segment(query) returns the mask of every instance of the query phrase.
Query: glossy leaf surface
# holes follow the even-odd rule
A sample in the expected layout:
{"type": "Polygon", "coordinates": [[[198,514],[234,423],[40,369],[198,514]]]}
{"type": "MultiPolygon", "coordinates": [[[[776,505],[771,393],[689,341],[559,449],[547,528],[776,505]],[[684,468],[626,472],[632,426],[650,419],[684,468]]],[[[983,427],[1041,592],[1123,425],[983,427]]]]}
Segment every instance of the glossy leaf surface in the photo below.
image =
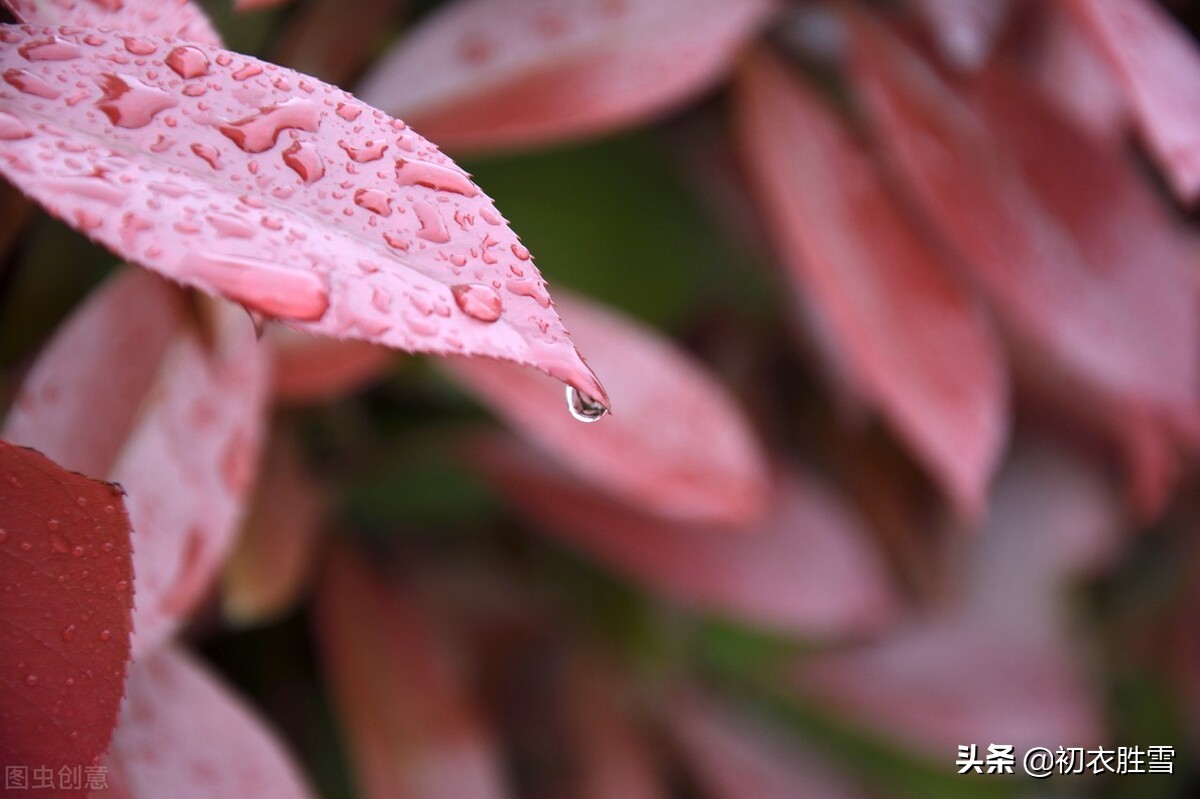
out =
{"type": "Polygon", "coordinates": [[[895,610],[895,597],[881,559],[855,517],[845,508],[837,496],[812,477],[796,471],[779,477],[765,520],[742,529],[666,521],[622,505],[556,472],[541,460],[501,439],[480,439],[468,450],[472,461],[515,507],[551,536],[634,580],[651,592],[700,610],[794,635],[841,637],[872,631],[887,621],[895,610]]]}
{"type": "Polygon", "coordinates": [[[829,107],[780,63],[763,54],[750,61],[739,82],[738,122],[742,151],[799,298],[818,319],[835,362],[857,393],[880,410],[895,430],[938,479],[961,510],[976,514],[983,506],[988,482],[1008,435],[1007,376],[1000,345],[972,296],[952,275],[948,264],[914,227],[889,192],[874,165],[829,107]]]}
{"type": "Polygon", "coordinates": [[[240,303],[252,312],[335,338],[357,338],[417,352],[483,355],[533,364],[604,403],[604,392],[570,343],[527,252],[488,199],[466,174],[410,129],[336,88],[274,65],[212,47],[139,37],[139,56],[117,34],[8,26],[0,31],[0,67],[6,82],[0,89],[0,172],[55,214],[117,253],[182,283],[240,303]]]}
{"type": "Polygon", "coordinates": [[[641,123],[676,107],[719,81],[740,49],[764,21],[773,4],[767,0],[459,0],[432,14],[378,64],[358,91],[366,101],[404,117],[452,152],[525,146],[594,135],[641,123]]]}
{"type": "MultiPolygon", "coordinates": [[[[0,441],[0,585],[4,586],[0,608],[0,765],[51,768],[54,775],[92,765],[107,747],[117,720],[130,652],[132,581],[130,527],[119,488],[66,470],[35,451],[0,441]]],[[[83,796],[78,790],[37,791],[38,796],[51,797],[83,796]]]]}
{"type": "Polygon", "coordinates": [[[560,306],[571,321],[573,337],[589,352],[589,361],[604,375],[619,412],[588,426],[556,412],[562,402],[562,388],[537,373],[496,362],[448,360],[441,365],[446,372],[570,470],[595,485],[653,513],[672,519],[737,523],[753,520],[763,510],[769,480],[764,455],[744,416],[729,395],[701,365],[658,333],[616,312],[579,297],[560,293],[560,306]]]}
{"type": "Polygon", "coordinates": [[[170,646],[136,662],[130,670],[127,694],[106,764],[110,772],[109,790],[97,794],[114,799],[156,799],[167,795],[175,799],[206,799],[217,796],[258,797],[262,799],[310,799],[315,796],[277,737],[243,701],[189,655],[170,646]]]}
{"type": "Polygon", "coordinates": [[[273,324],[263,337],[271,349],[273,401],[302,404],[332,401],[361,389],[385,374],[393,365],[396,355],[388,349],[362,341],[332,339],[291,329],[273,324]]]}
{"type": "Polygon", "coordinates": [[[148,273],[127,269],[101,288],[59,331],[29,375],[6,426],[6,435],[15,441],[42,448],[69,468],[87,468],[123,484],[135,537],[134,560],[138,600],[134,616],[134,655],[150,651],[177,626],[207,589],[232,539],[254,479],[267,393],[267,363],[250,321],[239,309],[214,304],[208,322],[186,316],[176,290],[148,273]],[[103,400],[111,391],[114,402],[103,400]]]}

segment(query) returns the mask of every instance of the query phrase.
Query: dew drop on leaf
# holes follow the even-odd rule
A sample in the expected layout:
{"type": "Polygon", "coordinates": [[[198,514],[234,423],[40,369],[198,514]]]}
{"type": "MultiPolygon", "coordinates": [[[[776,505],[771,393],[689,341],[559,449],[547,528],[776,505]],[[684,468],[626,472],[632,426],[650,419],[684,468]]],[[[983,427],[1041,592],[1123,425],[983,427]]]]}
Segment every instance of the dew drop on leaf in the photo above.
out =
{"type": "Polygon", "coordinates": [[[463,284],[453,286],[451,290],[457,305],[467,316],[482,322],[491,323],[496,321],[500,318],[503,308],[502,300],[497,292],[490,287],[480,284],[463,284]]]}
{"type": "Polygon", "coordinates": [[[576,420],[586,423],[596,422],[608,413],[608,408],[601,403],[581,393],[574,386],[566,386],[566,400],[569,411],[576,420]]]}

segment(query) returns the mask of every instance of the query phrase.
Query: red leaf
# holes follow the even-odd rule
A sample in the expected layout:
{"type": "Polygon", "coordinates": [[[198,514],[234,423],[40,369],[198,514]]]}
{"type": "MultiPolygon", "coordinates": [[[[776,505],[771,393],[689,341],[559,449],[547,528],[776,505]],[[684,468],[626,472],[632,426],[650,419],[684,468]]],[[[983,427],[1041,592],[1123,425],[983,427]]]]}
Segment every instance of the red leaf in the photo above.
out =
{"type": "Polygon", "coordinates": [[[403,9],[409,5],[408,0],[356,0],[353,13],[346,13],[345,0],[315,0],[299,6],[289,18],[288,27],[282,33],[273,51],[273,60],[332,84],[347,85],[377,56],[374,47],[385,32],[390,32],[403,9]]]}
{"type": "Polygon", "coordinates": [[[239,12],[244,12],[254,10],[268,9],[283,5],[290,0],[234,0],[234,8],[239,12]]]}
{"type": "Polygon", "coordinates": [[[130,517],[135,531],[135,570],[138,601],[134,618],[134,655],[149,651],[178,625],[207,589],[228,548],[252,484],[265,408],[267,374],[264,356],[248,319],[236,309],[214,305],[210,331],[202,334],[196,321],[183,318],[175,291],[147,273],[129,269],[107,284],[62,327],[27,378],[5,431],[10,439],[38,447],[71,468],[87,466],[125,486],[130,517]],[[82,399],[102,397],[115,385],[112,402],[96,400],[89,411],[82,399]],[[92,428],[107,428],[106,435],[90,434],[92,428]]]}
{"type": "Polygon", "coordinates": [[[1194,242],[1185,241],[1120,157],[1044,105],[1030,85],[999,93],[992,82],[980,97],[984,107],[1004,108],[985,114],[987,125],[896,40],[855,14],[855,76],[875,122],[883,131],[883,144],[916,198],[989,296],[1020,354],[1017,363],[1035,381],[1070,386],[1074,407],[1081,390],[1093,395],[1078,414],[1100,410],[1112,427],[1128,428],[1136,417],[1157,413],[1191,436],[1195,427],[1200,337],[1193,281],[1185,269],[1195,256],[1194,242]]]}
{"type": "Polygon", "coordinates": [[[272,324],[264,337],[272,349],[273,385],[273,400],[287,403],[322,403],[348,395],[375,381],[393,366],[395,360],[393,351],[365,342],[349,340],[343,341],[292,330],[272,324]]]}
{"type": "Polygon", "coordinates": [[[664,706],[668,730],[682,754],[702,795],[708,799],[850,799],[864,794],[826,766],[820,753],[808,751],[796,741],[785,739],[770,730],[695,692],[677,692],[664,706]]]}
{"type": "Polygon", "coordinates": [[[120,37],[109,33],[9,27],[0,30],[0,68],[8,82],[0,93],[0,171],[58,216],[120,254],[180,282],[241,303],[254,312],[335,338],[357,338],[413,351],[497,357],[535,365],[603,403],[604,392],[569,341],[534,266],[489,199],[450,160],[400,122],[362,104],[343,91],[282,68],[205,45],[172,43],[141,37],[153,53],[132,59],[120,37]],[[37,43],[55,39],[66,60],[33,60],[37,43]]]}
{"type": "Polygon", "coordinates": [[[943,58],[958,69],[975,71],[987,61],[995,41],[1007,21],[1010,10],[1009,0],[916,0],[911,6],[932,32],[943,58]]]}
{"type": "MultiPolygon", "coordinates": [[[[67,471],[36,452],[0,441],[0,582],[4,587],[0,629],[0,767],[52,768],[56,785],[61,768],[77,771],[94,764],[107,747],[116,723],[130,651],[132,580],[129,527],[119,488],[67,471]]],[[[85,792],[65,789],[35,792],[38,797],[83,796],[85,792]]]]}
{"type": "Polygon", "coordinates": [[[255,797],[259,799],[305,799],[314,795],[277,738],[241,700],[184,652],[168,647],[138,662],[131,668],[128,690],[107,762],[112,778],[111,790],[97,794],[110,799],[209,799],[213,797],[255,797]]]}
{"type": "Polygon", "coordinates": [[[293,605],[302,593],[315,563],[324,517],[323,487],[306,470],[296,445],[286,433],[278,433],[266,451],[256,494],[234,550],[223,572],[223,606],[226,617],[239,625],[258,624],[281,615],[293,605]]]}
{"type": "Polygon", "coordinates": [[[482,439],[469,448],[472,463],[523,513],[551,534],[659,594],[692,607],[781,632],[805,636],[846,637],[874,630],[887,622],[895,610],[896,598],[882,561],[855,518],[834,493],[810,476],[797,472],[780,476],[767,518],[760,524],[740,529],[667,522],[619,504],[562,475],[528,452],[502,441],[482,439]]]}
{"type": "Polygon", "coordinates": [[[743,151],[799,296],[830,334],[823,339],[834,351],[833,358],[860,395],[874,404],[939,480],[960,509],[969,514],[982,510],[988,483],[1007,438],[1007,379],[1000,346],[972,298],[951,276],[939,254],[921,238],[884,186],[875,167],[828,108],[781,65],[764,56],[751,60],[739,84],[738,122],[743,151]]]}
{"type": "Polygon", "coordinates": [[[655,332],[615,312],[578,297],[560,292],[560,305],[571,320],[574,336],[590,354],[589,359],[608,379],[621,411],[590,426],[579,425],[559,412],[563,392],[557,385],[532,371],[490,361],[445,360],[442,368],[520,431],[557,458],[565,466],[598,487],[657,514],[680,520],[742,523],[762,514],[769,481],[764,456],[744,417],[728,394],[699,364],[655,332]]]}
{"type": "Polygon", "coordinates": [[[1159,4],[1145,0],[1063,0],[1067,8],[1085,23],[1102,46],[1122,80],[1147,145],[1166,174],[1178,199],[1185,204],[1193,204],[1200,193],[1200,57],[1193,37],[1178,26],[1159,4]]]}
{"type": "Polygon", "coordinates": [[[426,799],[493,799],[506,795],[492,743],[469,701],[447,645],[417,597],[387,587],[351,554],[339,551],[333,554],[317,605],[318,624],[327,675],[356,777],[358,795],[370,799],[410,796],[426,799]]]}
{"type": "MultiPolygon", "coordinates": [[[[199,3],[187,0],[2,0],[20,21],[37,26],[67,26],[75,28],[108,28],[133,34],[145,34],[167,38],[176,38],[220,46],[221,40],[199,3]]],[[[145,55],[137,51],[143,46],[135,36],[125,36],[126,50],[133,55],[145,55]]]]}
{"type": "Polygon", "coordinates": [[[772,0],[458,0],[431,16],[382,60],[360,87],[360,95],[368,102],[404,116],[450,150],[512,148],[590,136],[638,124],[682,104],[720,80],[736,54],[763,23],[772,9],[772,0]]]}

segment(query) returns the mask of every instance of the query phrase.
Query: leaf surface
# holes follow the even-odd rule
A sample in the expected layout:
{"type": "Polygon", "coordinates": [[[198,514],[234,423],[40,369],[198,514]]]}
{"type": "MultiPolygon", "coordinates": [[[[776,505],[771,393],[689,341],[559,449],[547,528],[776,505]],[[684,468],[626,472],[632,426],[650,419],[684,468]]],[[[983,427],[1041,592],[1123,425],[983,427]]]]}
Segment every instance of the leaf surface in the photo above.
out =
{"type": "Polygon", "coordinates": [[[787,68],[764,53],[749,62],[739,82],[737,118],[743,154],[799,298],[819,320],[837,365],[857,393],[879,408],[890,424],[937,478],[960,509],[969,514],[979,512],[1008,433],[1007,376],[1000,344],[970,293],[954,278],[949,265],[908,219],[886,188],[876,167],[825,103],[787,72],[787,68]]]}
{"type": "Polygon", "coordinates": [[[1200,194],[1200,53],[1192,36],[1178,25],[1159,4],[1145,0],[1064,0],[1066,8],[1080,18],[1098,40],[1123,82],[1144,139],[1182,204],[1192,205],[1200,194]]]}
{"type": "Polygon", "coordinates": [[[318,627],[327,676],[354,771],[359,796],[369,799],[417,795],[426,799],[494,799],[506,795],[492,741],[475,712],[447,641],[417,597],[390,587],[350,553],[336,550],[329,562],[316,607],[318,627]]]}
{"type": "Polygon", "coordinates": [[[577,296],[559,292],[559,304],[571,320],[573,337],[589,352],[590,362],[606,376],[620,411],[592,425],[581,425],[558,411],[562,402],[562,388],[533,371],[490,361],[449,359],[441,363],[443,370],[567,468],[602,489],[661,516],[680,520],[746,522],[762,514],[769,481],[764,455],[740,408],[704,367],[656,332],[614,311],[577,296]]]}
{"type": "Polygon", "coordinates": [[[134,560],[138,601],[134,616],[134,656],[149,651],[174,630],[207,589],[231,542],[255,476],[267,391],[267,363],[249,320],[236,308],[215,304],[205,332],[199,320],[185,316],[178,290],[139,270],[125,270],[105,285],[61,328],[35,364],[7,421],[6,437],[42,449],[70,468],[90,468],[124,486],[135,535],[134,560]]]}
{"type": "Polygon", "coordinates": [[[106,763],[111,773],[111,790],[98,794],[113,799],[155,799],[166,796],[176,799],[206,799],[217,796],[268,799],[309,799],[315,796],[277,737],[245,703],[190,655],[169,646],[138,661],[130,670],[127,695],[106,763]]]}
{"type": "Polygon", "coordinates": [[[930,30],[944,59],[958,69],[972,71],[981,67],[990,55],[996,39],[1002,31],[1010,12],[1010,0],[916,0],[910,6],[930,30]]]}
{"type": "Polygon", "coordinates": [[[393,366],[395,360],[393,351],[362,341],[333,339],[314,335],[273,324],[263,337],[271,350],[272,374],[272,399],[277,402],[302,404],[328,402],[355,392],[378,379],[393,366]]]}
{"type": "MultiPolygon", "coordinates": [[[[116,724],[130,652],[132,581],[130,527],[119,488],[66,470],[35,451],[0,441],[0,583],[4,588],[0,617],[0,766],[52,768],[57,786],[60,769],[78,770],[94,764],[107,747],[116,724]]],[[[49,797],[84,796],[77,790],[39,790],[36,795],[49,797]]]]}
{"type": "Polygon", "coordinates": [[[763,23],[773,6],[768,0],[459,0],[431,15],[387,54],[364,80],[358,93],[368,102],[404,117],[451,151],[522,147],[594,135],[642,123],[683,103],[719,81],[741,48],[763,23]]]}
{"type": "Polygon", "coordinates": [[[664,520],[621,504],[556,471],[544,461],[504,440],[482,438],[469,446],[470,459],[516,508],[551,536],[637,582],[651,592],[700,610],[789,634],[831,638],[852,636],[879,629],[895,612],[896,597],[882,560],[857,520],[835,494],[811,476],[795,471],[780,476],[763,521],[740,529],[664,520]]]}
{"type": "MultiPolygon", "coordinates": [[[[75,28],[109,28],[131,34],[144,34],[221,45],[221,40],[199,3],[192,0],[2,0],[20,21],[37,26],[69,26],[75,28]]],[[[136,36],[125,36],[129,53],[135,53],[140,45],[136,36]]]]}
{"type": "Polygon", "coordinates": [[[239,303],[256,314],[334,338],[356,338],[411,351],[496,357],[535,365],[604,404],[604,391],[571,345],[529,256],[493,205],[468,176],[402,123],[364,105],[345,92],[284,68],[209,46],[139,37],[144,55],[131,54],[117,34],[8,26],[0,31],[0,73],[0,172],[58,216],[119,254],[177,281],[239,303]]]}

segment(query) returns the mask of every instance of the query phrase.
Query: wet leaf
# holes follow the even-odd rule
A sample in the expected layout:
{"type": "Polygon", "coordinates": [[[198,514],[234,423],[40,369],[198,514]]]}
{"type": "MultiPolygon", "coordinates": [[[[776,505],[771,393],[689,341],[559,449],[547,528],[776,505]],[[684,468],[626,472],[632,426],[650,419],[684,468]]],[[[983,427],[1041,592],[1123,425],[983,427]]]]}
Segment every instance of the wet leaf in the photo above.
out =
{"type": "Polygon", "coordinates": [[[224,612],[227,618],[239,625],[261,624],[285,613],[302,596],[314,566],[325,517],[324,487],[306,470],[299,449],[287,431],[278,431],[266,450],[256,492],[234,550],[224,568],[222,583],[224,612]]]}
{"type": "Polygon", "coordinates": [[[272,399],[277,402],[302,404],[327,402],[353,393],[372,383],[387,372],[395,362],[394,352],[367,342],[350,340],[338,340],[272,325],[263,337],[271,349],[272,373],[272,399]]]}
{"type": "Polygon", "coordinates": [[[883,562],[856,518],[832,491],[812,476],[796,470],[781,475],[772,494],[766,519],[742,529],[663,520],[623,505],[561,474],[543,460],[505,440],[480,439],[468,446],[469,459],[515,508],[554,538],[635,581],[651,592],[702,611],[736,619],[762,628],[796,635],[833,638],[853,636],[876,630],[891,618],[897,600],[883,562]]]}
{"type": "Polygon", "coordinates": [[[267,365],[249,319],[238,309],[216,304],[203,332],[199,321],[185,316],[178,290],[139,270],[126,270],[110,281],[72,316],[47,347],[25,381],[4,433],[13,441],[38,447],[70,468],[86,468],[122,484],[135,533],[134,562],[138,600],[134,616],[134,656],[150,651],[174,630],[208,588],[230,544],[253,483],[267,396],[267,365]]]}
{"type": "Polygon", "coordinates": [[[947,494],[966,515],[982,511],[989,480],[1008,437],[1007,376],[1000,345],[971,294],[957,281],[945,260],[910,222],[884,185],[881,175],[830,108],[775,61],[764,54],[750,61],[739,83],[738,125],[743,154],[800,301],[817,317],[836,366],[861,398],[874,405],[944,486],[947,494]]]}
{"type": "Polygon", "coordinates": [[[368,102],[403,116],[452,152],[528,146],[591,136],[643,123],[688,101],[720,80],[740,49],[765,21],[773,6],[768,0],[458,0],[428,17],[382,59],[360,86],[359,94],[368,102]]]}
{"type": "Polygon", "coordinates": [[[780,735],[695,690],[681,691],[673,694],[663,707],[667,730],[681,753],[703,797],[707,799],[851,799],[865,794],[827,766],[822,755],[780,735]]]}
{"type": "Polygon", "coordinates": [[[212,47],[139,37],[148,53],[133,57],[115,33],[10,27],[0,28],[0,66],[8,81],[0,97],[0,172],[61,218],[121,255],[182,283],[242,304],[256,314],[324,335],[365,340],[411,351],[496,357],[535,365],[603,403],[604,392],[569,341],[527,252],[488,199],[468,177],[419,135],[342,91],[286,69],[212,47]]]}
{"type": "MultiPolygon", "coordinates": [[[[3,4],[7,6],[20,21],[37,26],[68,26],[74,28],[109,28],[131,34],[146,34],[168,38],[175,38],[217,45],[222,41],[199,3],[192,0],[93,0],[3,0],[3,4]]],[[[136,36],[124,36],[127,51],[136,56],[141,45],[136,36]]]]}
{"type": "MultiPolygon", "coordinates": [[[[107,748],[117,719],[130,652],[132,581],[130,527],[119,488],[66,470],[35,451],[0,441],[0,583],[3,587],[0,623],[0,766],[50,767],[54,774],[91,765],[107,748]]],[[[37,791],[37,795],[49,797],[84,796],[82,790],[37,791]]]]}
{"type": "Polygon", "coordinates": [[[1145,0],[1063,0],[1066,8],[1079,17],[1097,39],[1123,82],[1135,116],[1147,145],[1167,177],[1179,201],[1191,206],[1200,194],[1200,53],[1193,37],[1183,29],[1156,3],[1145,0]]]}
{"type": "Polygon", "coordinates": [[[329,561],[316,609],[326,673],[355,775],[358,794],[366,799],[417,795],[426,799],[491,799],[506,796],[492,740],[474,711],[451,649],[418,597],[383,582],[355,557],[346,551],[336,551],[329,561]]]}
{"type": "Polygon", "coordinates": [[[930,30],[944,59],[958,69],[973,71],[981,67],[990,55],[996,40],[1002,31],[1010,12],[1010,0],[916,0],[910,5],[930,30]]]}
{"type": "Polygon", "coordinates": [[[263,799],[308,799],[314,795],[282,744],[249,707],[188,654],[173,648],[166,648],[137,661],[130,670],[127,694],[107,761],[110,789],[99,794],[114,799],[153,799],[164,796],[180,799],[205,799],[216,796],[251,796],[263,799]]]}
{"type": "Polygon", "coordinates": [[[591,425],[581,425],[558,412],[563,400],[562,388],[535,372],[496,362],[445,360],[443,370],[567,468],[599,488],[665,517],[681,520],[741,523],[761,515],[769,482],[764,455],[740,408],[704,368],[662,336],[622,315],[577,296],[560,292],[559,303],[572,326],[572,335],[589,353],[589,360],[607,379],[620,412],[591,425]]]}
{"type": "Polygon", "coordinates": [[[1128,439],[1142,434],[1135,425],[1167,425],[1190,438],[1195,437],[1200,335],[1193,282],[1186,265],[1195,261],[1195,244],[1176,229],[1118,153],[1096,141],[1044,103],[1029,83],[1008,91],[986,90],[983,119],[886,31],[855,14],[854,76],[886,151],[911,192],[974,280],[985,290],[1015,350],[1023,380],[1063,396],[1074,415],[1099,419],[1128,439]],[[1089,403],[1078,403],[1081,390],[1089,395],[1089,403]],[[1003,110],[985,111],[1003,101],[1003,110]]]}

